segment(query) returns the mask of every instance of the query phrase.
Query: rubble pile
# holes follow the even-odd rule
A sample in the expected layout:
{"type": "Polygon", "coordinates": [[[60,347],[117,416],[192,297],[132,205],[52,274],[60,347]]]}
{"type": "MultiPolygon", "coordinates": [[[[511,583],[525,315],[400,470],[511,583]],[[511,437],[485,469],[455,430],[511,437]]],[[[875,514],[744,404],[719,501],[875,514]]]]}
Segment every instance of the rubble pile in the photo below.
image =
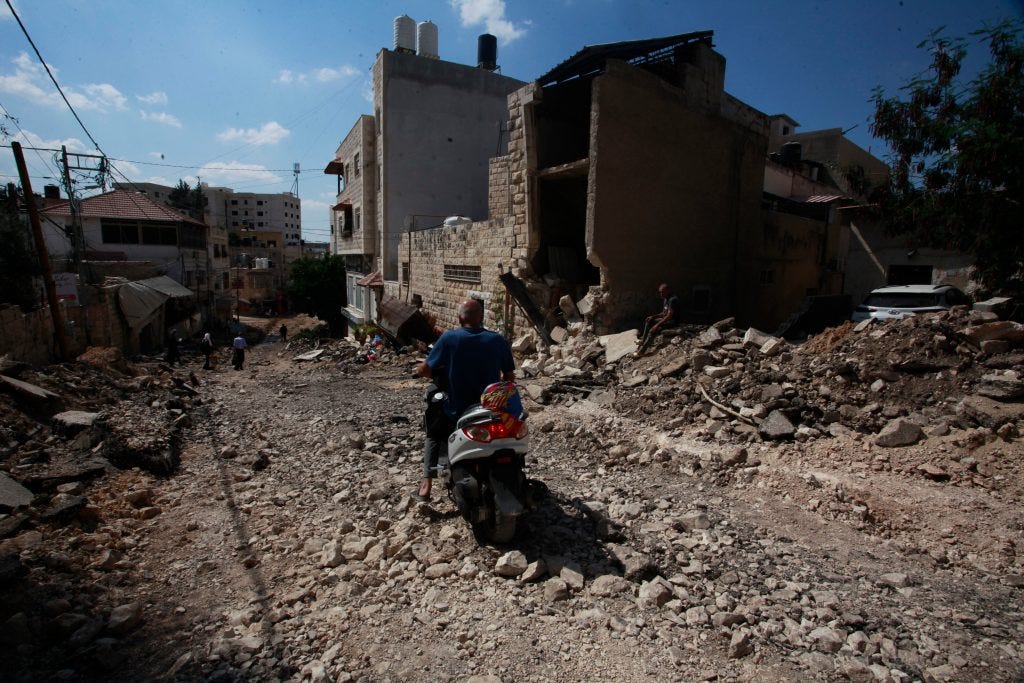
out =
{"type": "MultiPolygon", "coordinates": [[[[1016,418],[981,408],[974,395],[1005,401],[1024,397],[1024,379],[1016,373],[1024,358],[1017,350],[1024,343],[1024,327],[962,310],[910,317],[897,321],[836,327],[797,347],[754,329],[738,330],[730,318],[705,328],[685,327],[666,337],[656,350],[635,358],[635,332],[626,333],[625,340],[593,336],[584,322],[570,324],[565,342],[522,362],[528,393],[543,404],[560,395],[614,405],[624,413],[680,423],[703,423],[705,436],[723,440],[745,438],[749,441],[791,439],[803,441],[851,430],[874,435],[901,416],[936,434],[953,427],[967,429],[981,425],[997,431],[1016,418]],[[606,357],[624,340],[627,348],[610,364],[606,357]]],[[[528,338],[518,345],[528,348],[528,338]]]]}
{"type": "MultiPolygon", "coordinates": [[[[635,358],[636,334],[594,336],[582,322],[570,321],[560,344],[521,362],[531,415],[529,472],[551,491],[511,547],[480,547],[438,485],[431,503],[414,502],[422,459],[422,381],[409,378],[411,356],[385,350],[370,364],[346,362],[369,349],[348,342],[254,346],[244,372],[213,371],[194,384],[186,373],[130,364],[127,376],[71,364],[18,374],[40,390],[33,413],[11,388],[0,393],[0,409],[12,412],[4,469],[35,449],[53,460],[64,450],[106,462],[105,441],[129,442],[155,456],[177,442],[181,461],[171,477],[136,469],[113,470],[87,487],[74,479],[30,491],[32,514],[0,537],[0,638],[11,654],[0,667],[11,678],[348,681],[367,680],[838,680],[1003,680],[1024,666],[1024,619],[1018,598],[1024,579],[1018,425],[1024,416],[1015,401],[1017,326],[957,312],[862,327],[847,324],[797,346],[727,322],[680,329],[635,358]],[[83,397],[62,390],[67,379],[83,397]]],[[[10,469],[24,484],[32,468],[10,469]]]]}

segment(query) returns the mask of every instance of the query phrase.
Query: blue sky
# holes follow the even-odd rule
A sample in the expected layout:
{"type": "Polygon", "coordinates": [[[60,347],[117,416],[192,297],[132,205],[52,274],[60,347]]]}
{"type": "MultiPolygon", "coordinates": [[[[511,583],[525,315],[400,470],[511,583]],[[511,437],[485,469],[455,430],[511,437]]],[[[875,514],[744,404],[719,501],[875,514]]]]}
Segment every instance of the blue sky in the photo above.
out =
{"type": "MultiPolygon", "coordinates": [[[[716,49],[727,58],[726,90],[764,113],[788,113],[808,130],[843,126],[854,141],[877,154],[885,150],[868,134],[869,96],[877,84],[891,91],[927,66],[927,55],[914,47],[934,28],[946,25],[948,34],[963,35],[987,22],[1024,15],[1024,0],[864,0],[860,2],[784,0],[775,3],[725,0],[352,0],[277,2],[229,0],[16,0],[14,7],[81,119],[119,172],[131,180],[175,184],[180,177],[252,192],[284,192],[293,188],[292,164],[299,162],[304,239],[326,240],[336,181],[321,172],[360,113],[371,113],[369,70],[379,49],[393,46],[393,18],[402,14],[438,24],[440,59],[475,65],[477,35],[486,31],[499,37],[498,62],[504,74],[526,81],[541,75],[584,46],[713,29],[716,49]]],[[[55,90],[5,4],[0,0],[0,106],[18,123],[4,122],[24,145],[95,150],[55,90]]],[[[37,192],[57,169],[49,153],[28,153],[27,162],[37,192]]],[[[0,182],[13,182],[16,171],[10,149],[0,149],[0,182]]]]}

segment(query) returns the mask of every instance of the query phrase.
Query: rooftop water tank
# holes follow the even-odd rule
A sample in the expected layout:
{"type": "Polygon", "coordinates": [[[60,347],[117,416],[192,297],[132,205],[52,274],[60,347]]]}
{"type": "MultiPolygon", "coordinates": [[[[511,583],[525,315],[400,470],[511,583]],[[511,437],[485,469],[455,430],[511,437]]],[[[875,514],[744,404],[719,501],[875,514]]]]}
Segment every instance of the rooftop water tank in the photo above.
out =
{"type": "Polygon", "coordinates": [[[497,54],[497,40],[495,36],[490,34],[481,34],[478,38],[478,67],[486,70],[493,71],[497,68],[496,60],[497,54]]]}
{"type": "Polygon", "coordinates": [[[417,29],[417,55],[433,59],[438,59],[438,28],[434,23],[428,20],[418,24],[417,29]]]}
{"type": "Polygon", "coordinates": [[[782,145],[779,151],[780,163],[785,164],[796,164],[800,162],[802,157],[802,146],[801,142],[791,141],[782,145]]]}
{"type": "Polygon", "coordinates": [[[402,15],[394,18],[394,48],[396,52],[403,52],[414,53],[416,50],[416,24],[414,20],[407,15],[402,15]]]}

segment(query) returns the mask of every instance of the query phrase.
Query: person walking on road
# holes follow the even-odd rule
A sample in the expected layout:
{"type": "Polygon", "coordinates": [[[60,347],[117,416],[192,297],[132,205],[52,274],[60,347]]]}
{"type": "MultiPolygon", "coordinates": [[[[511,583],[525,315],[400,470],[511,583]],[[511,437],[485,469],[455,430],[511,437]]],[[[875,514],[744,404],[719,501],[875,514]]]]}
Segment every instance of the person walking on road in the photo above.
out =
{"type": "Polygon", "coordinates": [[[233,347],[232,363],[236,371],[244,369],[243,368],[245,357],[245,353],[247,346],[246,341],[241,332],[234,338],[232,345],[233,347]]]}
{"type": "Polygon", "coordinates": [[[204,364],[203,369],[207,370],[211,369],[211,364],[210,360],[214,349],[211,334],[206,331],[200,344],[201,351],[204,356],[204,364]]]}

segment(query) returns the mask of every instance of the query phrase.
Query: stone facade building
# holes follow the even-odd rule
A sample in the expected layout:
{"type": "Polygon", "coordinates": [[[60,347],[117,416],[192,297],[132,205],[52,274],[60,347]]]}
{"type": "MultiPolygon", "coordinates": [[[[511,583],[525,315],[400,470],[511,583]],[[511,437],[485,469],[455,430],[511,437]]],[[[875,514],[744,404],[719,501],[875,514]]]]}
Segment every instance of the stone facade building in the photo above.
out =
{"type": "Polygon", "coordinates": [[[324,172],[339,176],[337,203],[332,209],[332,245],[336,253],[345,256],[348,273],[346,316],[353,324],[375,319],[381,296],[398,297],[401,266],[409,260],[398,246],[402,234],[439,225],[449,216],[463,216],[478,220],[487,218],[489,206],[488,169],[491,157],[505,153],[508,136],[508,95],[524,83],[487,69],[437,59],[436,54],[397,48],[380,50],[372,68],[374,115],[360,117],[341,144],[324,172]]]}
{"type": "Polygon", "coordinates": [[[401,293],[412,301],[419,297],[443,327],[454,324],[456,302],[469,296],[482,299],[488,311],[504,311],[505,290],[497,277],[508,267],[528,281],[533,299],[546,311],[556,310],[558,300],[567,293],[588,311],[600,332],[631,326],[660,307],[655,288],[664,280],[682,298],[688,317],[705,321],[743,312],[743,279],[753,267],[744,241],[749,231],[760,229],[763,178],[768,136],[768,118],[723,91],[725,59],[712,49],[710,31],[585,48],[549,73],[509,96],[509,153],[489,162],[489,220],[405,234],[398,252],[408,257],[401,293]]]}

